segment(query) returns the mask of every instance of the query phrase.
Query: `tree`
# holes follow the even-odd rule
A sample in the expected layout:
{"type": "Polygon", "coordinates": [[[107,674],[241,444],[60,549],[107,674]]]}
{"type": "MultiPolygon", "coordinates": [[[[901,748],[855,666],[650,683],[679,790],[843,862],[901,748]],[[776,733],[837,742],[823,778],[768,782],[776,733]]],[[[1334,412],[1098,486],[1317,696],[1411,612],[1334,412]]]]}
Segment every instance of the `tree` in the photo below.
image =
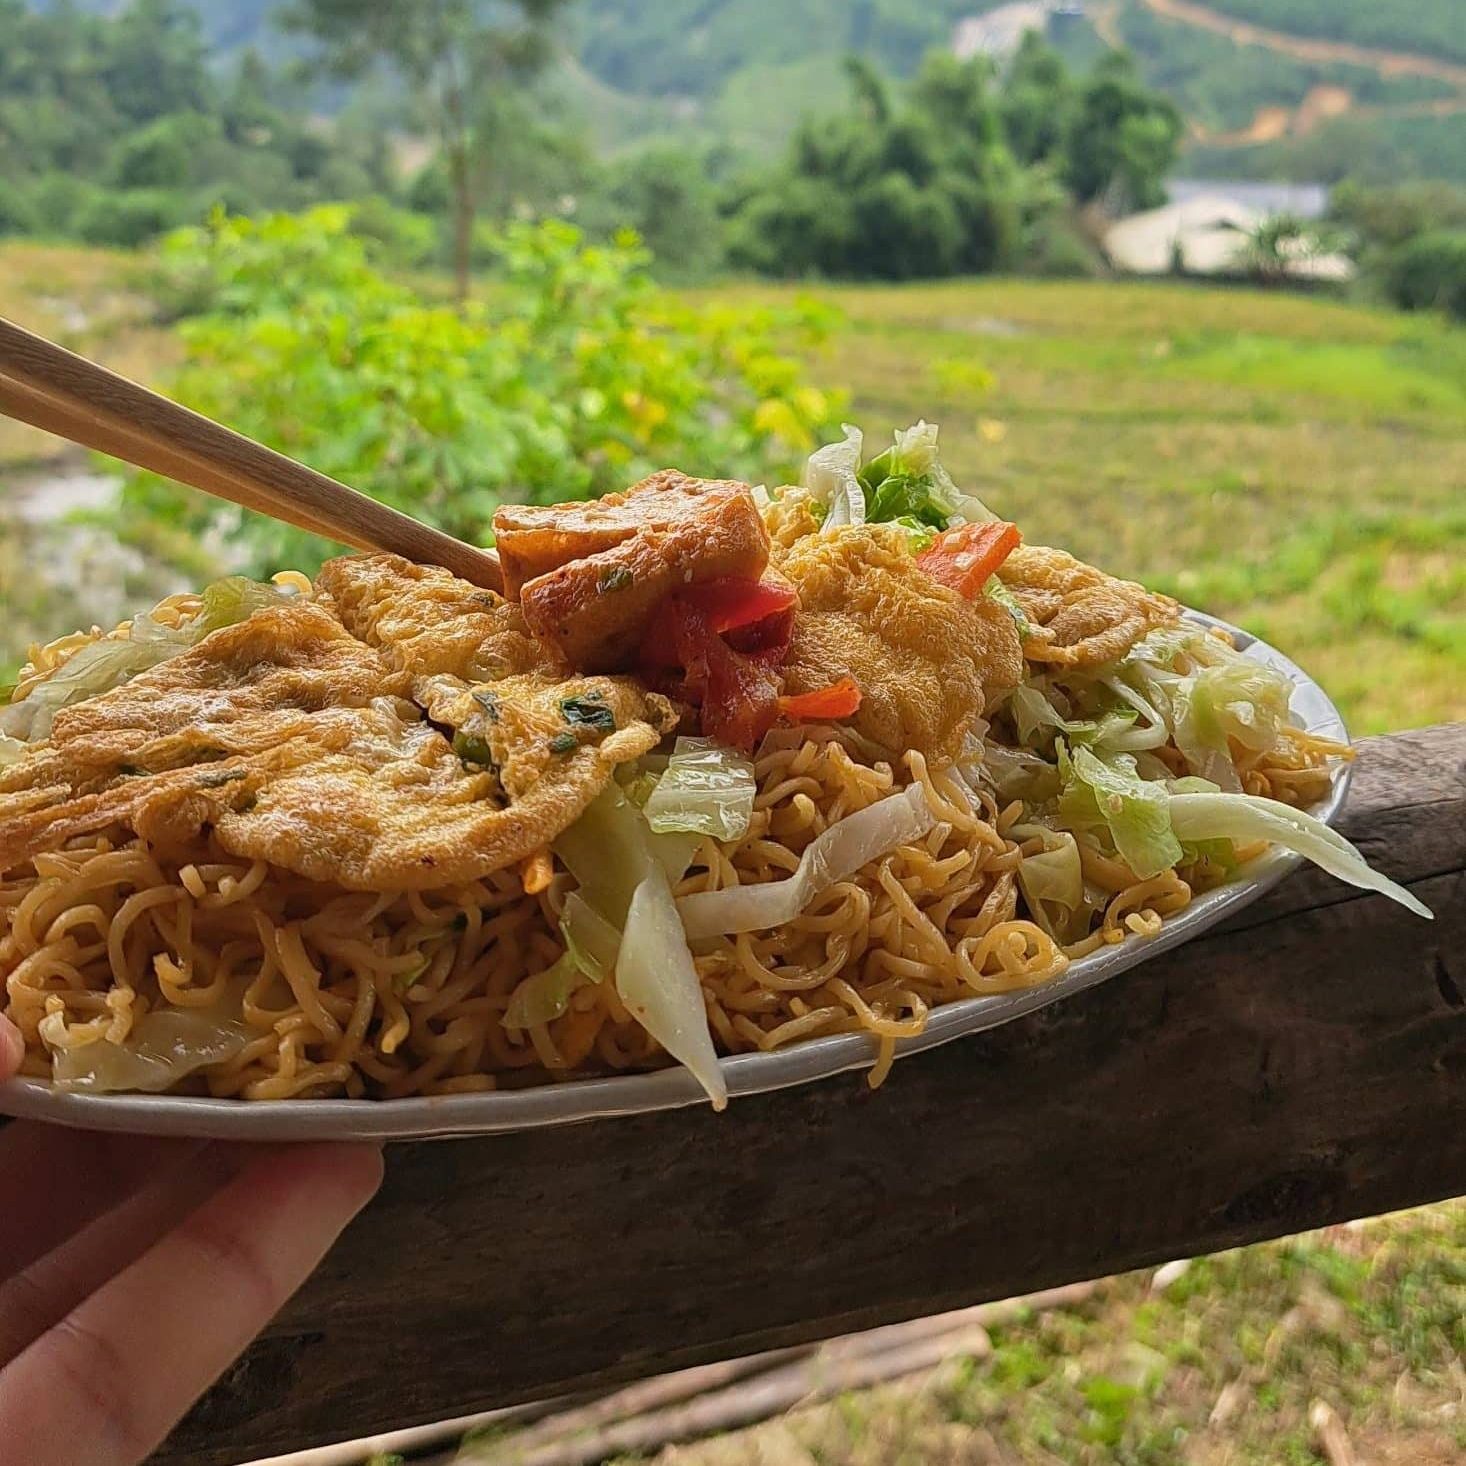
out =
{"type": "Polygon", "coordinates": [[[1288,279],[1295,265],[1322,251],[1322,243],[1316,233],[1299,217],[1285,212],[1264,218],[1249,234],[1238,260],[1251,279],[1264,286],[1280,285],[1288,279]]]}
{"type": "Polygon", "coordinates": [[[1164,179],[1176,159],[1183,132],[1181,115],[1170,99],[1142,85],[1130,56],[1114,51],[1098,64],[1083,86],[1071,116],[1065,142],[1065,180],[1079,202],[1103,201],[1114,212],[1153,207],[1164,201],[1164,179]]]}
{"type": "Polygon", "coordinates": [[[472,0],[300,0],[286,22],[321,42],[327,67],[340,78],[359,76],[379,65],[396,72],[436,135],[448,170],[453,221],[453,252],[457,293],[460,303],[467,299],[475,217],[481,184],[482,136],[477,121],[483,99],[497,87],[520,84],[545,67],[551,55],[549,25],[566,0],[509,0],[489,8],[472,0]]]}
{"type": "Polygon", "coordinates": [[[796,133],[787,163],[744,197],[733,222],[729,251],[732,261],[774,274],[816,273],[887,279],[931,277],[992,269],[1013,259],[1021,234],[1019,174],[1005,141],[989,63],[934,53],[898,100],[864,62],[849,65],[851,105],[841,113],[808,121],[796,133]]]}
{"type": "Polygon", "coordinates": [[[1062,57],[1038,31],[1027,30],[1011,62],[1004,82],[1001,109],[1009,145],[1020,164],[1028,165],[1048,161],[1061,153],[1075,101],[1075,87],[1062,57]]]}

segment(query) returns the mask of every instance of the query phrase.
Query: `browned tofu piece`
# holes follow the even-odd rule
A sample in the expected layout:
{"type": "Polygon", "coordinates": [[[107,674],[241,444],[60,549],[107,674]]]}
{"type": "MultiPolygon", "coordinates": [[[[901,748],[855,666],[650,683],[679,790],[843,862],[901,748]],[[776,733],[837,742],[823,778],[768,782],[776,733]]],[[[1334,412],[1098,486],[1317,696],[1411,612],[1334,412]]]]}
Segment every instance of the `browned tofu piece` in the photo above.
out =
{"type": "Polygon", "coordinates": [[[732,498],[749,496],[749,489],[739,482],[693,479],[674,469],[663,469],[622,492],[608,494],[598,500],[566,503],[551,506],[503,505],[494,514],[494,528],[508,599],[518,600],[525,583],[573,561],[609,550],[648,528],[667,529],[732,498]]]}
{"type": "Polygon", "coordinates": [[[735,482],[693,480],[668,469],[626,493],[592,504],[500,512],[523,517],[517,527],[495,523],[509,587],[516,584],[525,622],[536,637],[559,650],[571,666],[583,671],[612,672],[633,666],[648,620],[664,599],[680,586],[728,577],[758,579],[769,559],[769,537],[749,487],[735,482]],[[521,580],[527,567],[549,567],[521,580]],[[533,552],[521,555],[516,540],[533,552]]]}

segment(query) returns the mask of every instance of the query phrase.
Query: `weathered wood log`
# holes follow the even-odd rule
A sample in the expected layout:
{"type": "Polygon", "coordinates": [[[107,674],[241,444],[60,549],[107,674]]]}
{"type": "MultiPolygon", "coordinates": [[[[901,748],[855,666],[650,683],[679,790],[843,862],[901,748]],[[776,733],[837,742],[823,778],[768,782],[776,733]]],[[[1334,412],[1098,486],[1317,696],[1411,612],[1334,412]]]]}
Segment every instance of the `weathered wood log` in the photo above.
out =
{"type": "Polygon", "coordinates": [[[901,1062],[884,1088],[872,1094],[856,1075],[737,1102],[722,1116],[694,1109],[534,1133],[394,1148],[385,1187],[314,1278],[228,1376],[202,1400],[155,1459],[159,1466],[210,1466],[840,1334],[1466,1192],[1466,724],[1365,741],[1344,827],[1375,863],[1434,907],[1435,923],[1304,871],[1224,928],[1030,1018],[901,1062]]]}

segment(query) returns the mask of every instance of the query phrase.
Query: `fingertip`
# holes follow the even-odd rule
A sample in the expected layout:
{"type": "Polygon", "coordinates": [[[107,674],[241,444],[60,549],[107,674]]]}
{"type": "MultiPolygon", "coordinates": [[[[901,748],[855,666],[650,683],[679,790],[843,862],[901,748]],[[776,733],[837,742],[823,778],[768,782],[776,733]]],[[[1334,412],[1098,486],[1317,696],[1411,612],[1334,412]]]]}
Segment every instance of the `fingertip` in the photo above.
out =
{"type": "Polygon", "coordinates": [[[5,1015],[0,1015],[0,1081],[8,1079],[18,1072],[25,1055],[25,1045],[23,1037],[18,1028],[5,1015]]]}
{"type": "Polygon", "coordinates": [[[340,1199],[342,1209],[353,1215],[373,1197],[381,1184],[384,1173],[383,1149],[377,1143],[311,1142],[272,1147],[268,1161],[261,1157],[260,1163],[277,1183],[317,1195],[327,1194],[340,1199]]]}

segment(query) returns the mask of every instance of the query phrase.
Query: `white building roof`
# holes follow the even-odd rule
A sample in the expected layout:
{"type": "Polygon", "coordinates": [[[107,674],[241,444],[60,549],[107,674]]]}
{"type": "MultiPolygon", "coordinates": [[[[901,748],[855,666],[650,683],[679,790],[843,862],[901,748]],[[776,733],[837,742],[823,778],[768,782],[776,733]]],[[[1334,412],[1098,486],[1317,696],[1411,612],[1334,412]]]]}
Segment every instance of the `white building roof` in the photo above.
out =
{"type": "MultiPolygon", "coordinates": [[[[1224,195],[1207,193],[1124,218],[1112,226],[1104,238],[1105,249],[1113,265],[1123,272],[1140,275],[1169,274],[1178,262],[1190,273],[1209,275],[1240,273],[1250,237],[1270,214],[1224,195]]],[[[1289,274],[1300,279],[1347,281],[1354,273],[1353,262],[1341,254],[1314,254],[1299,248],[1289,266],[1289,274]]]]}

